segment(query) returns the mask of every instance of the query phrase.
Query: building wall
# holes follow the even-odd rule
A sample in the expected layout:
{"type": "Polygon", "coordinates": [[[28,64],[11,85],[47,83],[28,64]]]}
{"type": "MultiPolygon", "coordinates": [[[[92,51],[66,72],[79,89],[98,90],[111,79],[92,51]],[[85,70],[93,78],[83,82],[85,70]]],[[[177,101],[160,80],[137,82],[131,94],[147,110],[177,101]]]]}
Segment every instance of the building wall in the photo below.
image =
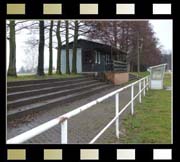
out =
{"type": "MultiPolygon", "coordinates": [[[[77,58],[76,62],[77,66],[77,73],[81,73],[82,71],[82,52],[81,48],[78,48],[77,51],[77,58]]],[[[63,49],[61,51],[61,71],[62,73],[66,73],[66,51],[67,50],[63,49]]],[[[69,57],[70,71],[72,71],[72,49],[70,49],[69,52],[69,57]]]]}

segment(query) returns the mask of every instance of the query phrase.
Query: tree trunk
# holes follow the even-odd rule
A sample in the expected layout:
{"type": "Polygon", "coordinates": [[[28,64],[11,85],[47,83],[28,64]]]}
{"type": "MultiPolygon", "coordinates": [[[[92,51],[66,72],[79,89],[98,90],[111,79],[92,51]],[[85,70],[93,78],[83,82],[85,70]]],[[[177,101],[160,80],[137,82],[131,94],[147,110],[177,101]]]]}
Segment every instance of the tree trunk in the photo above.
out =
{"type": "Polygon", "coordinates": [[[113,28],[114,42],[114,46],[117,47],[117,22],[115,21],[113,21],[113,28]]]}
{"type": "Polygon", "coordinates": [[[56,72],[57,74],[61,74],[61,45],[62,45],[60,33],[60,27],[61,21],[58,21],[57,26],[56,35],[58,44],[57,51],[57,67],[56,72]]]}
{"type": "Polygon", "coordinates": [[[78,34],[78,29],[79,31],[78,26],[78,21],[75,21],[74,37],[73,52],[72,68],[72,73],[75,73],[76,75],[77,71],[77,66],[76,62],[77,58],[77,48],[78,34]]]}
{"type": "Polygon", "coordinates": [[[122,27],[122,37],[121,44],[122,44],[121,47],[122,45],[121,50],[123,50],[124,52],[125,46],[125,28],[123,24],[122,25],[121,29],[122,27]]]}
{"type": "Polygon", "coordinates": [[[65,21],[66,25],[66,74],[70,74],[69,61],[69,22],[67,21],[65,21]]]}
{"type": "Polygon", "coordinates": [[[125,45],[126,43],[125,47],[125,51],[128,52],[129,50],[129,40],[130,42],[129,37],[129,26],[127,24],[126,29],[126,39],[125,43],[126,41],[125,45]]]}
{"type": "Polygon", "coordinates": [[[53,22],[52,20],[50,24],[49,37],[49,70],[48,74],[51,75],[52,75],[53,65],[53,54],[52,41],[53,37],[52,39],[53,24],[53,22]]]}
{"type": "Polygon", "coordinates": [[[45,44],[44,35],[44,21],[40,21],[39,24],[39,51],[38,62],[37,75],[39,76],[43,76],[44,74],[44,42],[45,44]]]}
{"type": "Polygon", "coordinates": [[[14,20],[10,20],[10,36],[9,40],[10,50],[9,61],[8,76],[17,76],[16,69],[16,44],[15,29],[15,22],[14,20]]]}

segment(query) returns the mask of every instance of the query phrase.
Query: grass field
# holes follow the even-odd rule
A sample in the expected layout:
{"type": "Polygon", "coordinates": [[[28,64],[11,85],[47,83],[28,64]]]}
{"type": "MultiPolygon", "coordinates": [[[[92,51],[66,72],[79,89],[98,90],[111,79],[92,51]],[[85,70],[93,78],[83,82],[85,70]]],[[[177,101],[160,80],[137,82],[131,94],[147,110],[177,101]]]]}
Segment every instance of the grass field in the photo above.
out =
{"type": "Polygon", "coordinates": [[[164,77],[164,84],[163,82],[164,86],[171,86],[171,73],[166,73],[164,77]]]}
{"type": "MultiPolygon", "coordinates": [[[[122,140],[121,143],[157,143],[163,143],[170,144],[171,142],[171,91],[163,90],[149,90],[146,96],[142,98],[142,103],[137,103],[135,107],[135,114],[133,117],[128,115],[128,117],[123,120],[123,124],[125,131],[125,136],[123,136],[121,140],[122,140]]],[[[170,74],[166,74],[164,80],[165,78],[164,83],[167,85],[171,84],[170,79],[171,78],[170,74]]]]}
{"type": "MultiPolygon", "coordinates": [[[[150,74],[148,71],[144,71],[146,72],[140,72],[139,75],[139,77],[144,77],[150,74]]],[[[136,72],[130,72],[130,74],[137,75],[138,75],[138,73],[136,72]]]]}
{"type": "Polygon", "coordinates": [[[36,75],[20,75],[16,77],[9,77],[8,75],[7,80],[8,82],[15,81],[30,80],[47,79],[54,78],[69,78],[78,77],[82,75],[76,74],[69,74],[71,75],[66,74],[58,75],[59,74],[47,75],[47,74],[41,77],[36,75]]]}

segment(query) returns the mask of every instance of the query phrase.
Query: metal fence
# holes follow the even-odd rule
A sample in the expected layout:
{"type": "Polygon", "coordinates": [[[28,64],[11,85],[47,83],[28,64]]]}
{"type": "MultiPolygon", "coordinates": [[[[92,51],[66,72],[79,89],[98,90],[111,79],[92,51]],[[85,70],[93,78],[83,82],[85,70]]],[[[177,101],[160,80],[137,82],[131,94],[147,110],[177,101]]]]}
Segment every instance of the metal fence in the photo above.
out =
{"type": "Polygon", "coordinates": [[[89,103],[82,106],[76,109],[47,122],[28,131],[8,140],[7,139],[7,144],[19,144],[24,142],[56,126],[60,124],[61,126],[61,143],[63,144],[67,144],[68,142],[68,119],[69,119],[86,110],[91,108],[95,105],[102,102],[107,99],[113,96],[115,96],[115,115],[113,119],[92,139],[89,143],[89,144],[93,144],[111,125],[115,122],[116,128],[116,137],[119,138],[119,118],[122,113],[130,106],[132,116],[134,113],[134,100],[138,97],[139,97],[139,101],[141,104],[142,92],[145,97],[146,90],[148,90],[149,86],[149,76],[147,76],[143,78],[114,91],[89,103]],[[129,102],[119,111],[119,93],[126,89],[131,87],[131,98],[129,102]],[[140,84],[139,85],[138,93],[134,96],[134,87],[136,84],[140,84]]]}

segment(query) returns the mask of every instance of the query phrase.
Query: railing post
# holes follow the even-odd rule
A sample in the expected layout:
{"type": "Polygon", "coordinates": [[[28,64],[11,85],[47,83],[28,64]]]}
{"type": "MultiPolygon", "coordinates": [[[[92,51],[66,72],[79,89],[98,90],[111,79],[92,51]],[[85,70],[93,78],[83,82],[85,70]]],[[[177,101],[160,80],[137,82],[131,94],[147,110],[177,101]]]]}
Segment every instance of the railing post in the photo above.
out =
{"type": "Polygon", "coordinates": [[[151,89],[151,78],[149,74],[148,79],[148,88],[151,89]]]}
{"type": "Polygon", "coordinates": [[[146,82],[147,86],[146,90],[148,91],[149,81],[148,77],[147,75],[146,82]]]}
{"type": "Polygon", "coordinates": [[[139,83],[139,90],[140,94],[139,95],[139,101],[141,104],[141,93],[143,92],[140,92],[141,91],[141,84],[142,84],[140,80],[139,83]]]}
{"type": "Polygon", "coordinates": [[[61,144],[67,144],[68,140],[68,133],[67,130],[68,132],[67,128],[68,124],[67,120],[64,120],[61,124],[61,144]]]}
{"type": "MultiPolygon", "coordinates": [[[[117,116],[119,112],[119,93],[116,93],[115,98],[115,109],[116,107],[115,115],[117,116]]],[[[119,138],[119,116],[116,120],[116,127],[115,125],[116,129],[116,137],[119,138]]]]}
{"type": "Polygon", "coordinates": [[[145,77],[143,80],[143,86],[144,88],[143,93],[145,97],[145,89],[146,91],[145,82],[145,77]]]}
{"type": "Polygon", "coordinates": [[[134,85],[132,85],[131,88],[131,115],[134,115],[134,85]]]}

